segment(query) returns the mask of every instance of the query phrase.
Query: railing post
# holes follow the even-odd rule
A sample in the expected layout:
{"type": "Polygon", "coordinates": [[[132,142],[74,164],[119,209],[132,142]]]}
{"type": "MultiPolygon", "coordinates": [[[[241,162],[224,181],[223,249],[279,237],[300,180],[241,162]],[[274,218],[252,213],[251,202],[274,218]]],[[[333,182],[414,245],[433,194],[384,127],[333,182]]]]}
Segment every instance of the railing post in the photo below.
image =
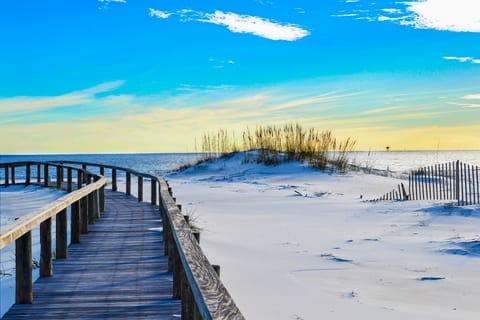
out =
{"type": "Polygon", "coordinates": [[[56,168],[56,188],[60,190],[62,187],[61,172],[62,168],[59,164],[56,168]]]}
{"type": "Polygon", "coordinates": [[[218,276],[220,277],[220,265],[212,265],[212,267],[217,275],[218,276]]]}
{"type": "Polygon", "coordinates": [[[194,319],[194,304],[192,291],[184,272],[182,273],[181,286],[181,318],[184,319],[194,319]]]}
{"type": "Polygon", "coordinates": [[[80,205],[80,200],[73,203],[72,202],[71,209],[71,243],[80,243],[81,226],[80,205]]]}
{"type": "Polygon", "coordinates": [[[16,298],[15,300],[17,304],[31,304],[33,300],[32,287],[32,247],[31,230],[15,241],[16,259],[16,298]]]}
{"type": "Polygon", "coordinates": [[[40,266],[40,277],[47,277],[52,276],[53,272],[52,257],[52,220],[53,219],[49,218],[40,224],[40,241],[41,245],[40,266]]]}
{"type": "Polygon", "coordinates": [[[117,191],[117,176],[116,171],[117,173],[116,169],[112,169],[112,191],[117,191]]]}
{"type": "Polygon", "coordinates": [[[126,193],[127,195],[131,195],[131,174],[128,172],[126,172],[126,193]]]}
{"type": "Polygon", "coordinates": [[[95,219],[99,219],[100,217],[100,213],[99,196],[99,190],[95,190],[93,191],[94,211],[94,215],[95,219]]]}
{"type": "Polygon", "coordinates": [[[88,224],[95,224],[95,212],[94,208],[95,206],[94,199],[94,195],[92,191],[87,197],[88,199],[88,224]]]}
{"type": "Polygon", "coordinates": [[[77,169],[77,189],[81,189],[82,188],[83,180],[83,176],[82,178],[83,172],[83,171],[79,169],[78,171],[77,169]]]}
{"type": "Polygon", "coordinates": [[[100,175],[104,176],[104,173],[105,169],[102,165],[100,168],[100,175]]]}
{"type": "Polygon", "coordinates": [[[49,175],[48,177],[49,171],[48,173],[49,169],[49,168],[48,164],[44,164],[44,186],[47,187],[48,187],[49,181],[48,181],[49,179],[49,175]]]}
{"type": "Polygon", "coordinates": [[[80,211],[81,233],[83,234],[87,234],[88,232],[88,222],[89,224],[88,215],[88,196],[84,196],[80,201],[80,211]]]}
{"type": "Polygon", "coordinates": [[[105,186],[102,186],[99,190],[99,198],[100,212],[105,212],[105,186]]]}
{"type": "Polygon", "coordinates": [[[11,176],[12,184],[15,184],[16,183],[15,178],[16,178],[15,175],[15,166],[12,166],[11,168],[11,172],[12,178],[11,176]]]}
{"type": "Polygon", "coordinates": [[[156,197],[157,193],[156,188],[156,182],[152,177],[151,184],[151,203],[152,205],[156,205],[156,197]]]}
{"type": "Polygon", "coordinates": [[[61,212],[56,215],[56,258],[68,258],[68,253],[67,230],[67,209],[63,209],[61,212]]]}
{"type": "Polygon", "coordinates": [[[41,165],[39,164],[37,164],[37,183],[41,183],[41,165]]]}
{"type": "Polygon", "coordinates": [[[139,176],[138,177],[137,179],[138,183],[137,185],[138,189],[138,201],[141,202],[143,201],[143,177],[139,176]]]}
{"type": "Polygon", "coordinates": [[[5,186],[8,186],[9,184],[9,167],[10,166],[6,165],[5,170],[5,186]]]}
{"type": "Polygon", "coordinates": [[[86,174],[87,170],[87,165],[83,164],[82,163],[82,167],[84,174],[84,183],[88,183],[88,175],[86,174]]]}
{"type": "Polygon", "coordinates": [[[26,179],[25,184],[28,186],[30,184],[31,180],[31,169],[30,164],[27,164],[26,167],[26,179]]]}
{"type": "Polygon", "coordinates": [[[184,271],[182,267],[182,264],[180,260],[179,253],[176,247],[173,250],[173,299],[181,299],[181,292],[182,276],[184,276],[184,271]]]}
{"type": "Polygon", "coordinates": [[[73,188],[72,183],[72,168],[68,168],[67,171],[67,191],[68,193],[72,192],[73,188]]]}

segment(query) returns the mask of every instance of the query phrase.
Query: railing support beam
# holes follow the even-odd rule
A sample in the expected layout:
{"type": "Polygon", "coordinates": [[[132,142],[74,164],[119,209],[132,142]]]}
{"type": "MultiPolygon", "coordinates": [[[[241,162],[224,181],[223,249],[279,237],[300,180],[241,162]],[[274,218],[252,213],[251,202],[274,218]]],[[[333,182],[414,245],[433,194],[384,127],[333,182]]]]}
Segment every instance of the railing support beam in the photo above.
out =
{"type": "Polygon", "coordinates": [[[15,300],[17,304],[31,304],[33,300],[32,287],[32,247],[31,230],[15,241],[16,257],[16,296],[15,300]]]}
{"type": "Polygon", "coordinates": [[[67,209],[63,209],[61,212],[56,215],[56,259],[63,259],[68,257],[68,253],[67,230],[67,209]]]}
{"type": "Polygon", "coordinates": [[[41,245],[40,266],[40,277],[47,277],[52,276],[53,272],[52,255],[52,220],[53,219],[49,218],[40,224],[40,241],[41,245]]]}

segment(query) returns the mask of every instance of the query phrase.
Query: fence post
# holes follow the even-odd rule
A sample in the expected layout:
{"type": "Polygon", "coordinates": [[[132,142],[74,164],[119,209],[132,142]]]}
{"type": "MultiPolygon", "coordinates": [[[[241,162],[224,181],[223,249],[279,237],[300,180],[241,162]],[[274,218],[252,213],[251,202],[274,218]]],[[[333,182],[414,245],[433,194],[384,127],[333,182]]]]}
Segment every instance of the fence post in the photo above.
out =
{"type": "Polygon", "coordinates": [[[52,276],[53,272],[52,255],[52,218],[49,218],[40,224],[40,242],[41,246],[40,265],[40,277],[47,277],[52,276]]]}
{"type": "Polygon", "coordinates": [[[32,287],[32,247],[31,230],[15,241],[16,263],[16,298],[15,300],[17,304],[31,304],[33,300],[32,287]]]}
{"type": "Polygon", "coordinates": [[[15,178],[16,178],[15,175],[15,166],[12,166],[11,168],[11,172],[12,178],[11,176],[12,182],[12,184],[15,184],[16,183],[15,178]]]}
{"type": "Polygon", "coordinates": [[[455,164],[455,196],[457,199],[458,205],[460,205],[460,162],[458,159],[455,164]]]}

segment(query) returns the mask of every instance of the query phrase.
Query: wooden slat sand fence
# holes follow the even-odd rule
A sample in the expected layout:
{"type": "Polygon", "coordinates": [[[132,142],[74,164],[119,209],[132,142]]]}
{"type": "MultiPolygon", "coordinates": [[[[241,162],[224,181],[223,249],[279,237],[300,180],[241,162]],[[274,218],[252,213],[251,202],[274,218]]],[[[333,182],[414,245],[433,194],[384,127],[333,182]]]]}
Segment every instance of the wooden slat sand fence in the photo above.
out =
{"type": "Polygon", "coordinates": [[[408,192],[402,183],[399,185],[398,190],[394,190],[378,198],[374,201],[383,200],[450,200],[454,201],[459,205],[467,205],[480,204],[480,167],[464,163],[460,161],[454,161],[448,163],[438,164],[417,169],[410,172],[408,176],[408,192]]]}
{"type": "MultiPolygon", "coordinates": [[[[188,216],[184,216],[181,211],[181,206],[177,204],[172,191],[167,182],[161,177],[111,165],[70,161],[55,161],[47,164],[39,163],[27,163],[28,166],[35,166],[35,172],[40,175],[42,165],[46,170],[42,179],[37,177],[37,182],[48,180],[43,185],[49,185],[49,168],[45,165],[66,168],[77,171],[77,183],[80,187],[82,182],[98,179],[98,181],[74,192],[82,190],[82,195],[96,188],[100,189],[104,187],[107,181],[104,173],[110,173],[109,179],[112,191],[117,193],[120,188],[120,182],[125,183],[125,194],[132,195],[132,184],[137,186],[136,194],[139,202],[143,200],[145,187],[147,183],[150,190],[150,204],[156,207],[161,217],[163,228],[163,236],[164,250],[168,257],[168,271],[173,274],[173,286],[172,299],[181,299],[181,319],[245,319],[220,279],[219,272],[219,266],[211,265],[201,249],[199,243],[199,234],[193,231],[188,221],[188,216]],[[99,172],[94,175],[90,172],[99,172]],[[75,167],[64,166],[67,164],[75,167]]],[[[15,183],[15,169],[18,165],[7,164],[0,167],[5,168],[4,185],[15,183]]],[[[31,169],[24,169],[25,183],[30,182],[31,169]]],[[[64,175],[63,169],[59,169],[56,173],[57,180],[63,181],[64,175]]],[[[100,192],[98,197],[99,201],[99,210],[105,206],[101,203],[105,196],[100,192]]],[[[67,169],[67,186],[72,176],[67,169]]],[[[62,186],[61,182],[55,182],[55,186],[62,186]]],[[[1,238],[3,242],[4,232],[2,228],[1,238]]],[[[23,302],[24,303],[31,303],[31,299],[23,302]]],[[[15,239],[9,238],[7,244],[15,239]]]]}

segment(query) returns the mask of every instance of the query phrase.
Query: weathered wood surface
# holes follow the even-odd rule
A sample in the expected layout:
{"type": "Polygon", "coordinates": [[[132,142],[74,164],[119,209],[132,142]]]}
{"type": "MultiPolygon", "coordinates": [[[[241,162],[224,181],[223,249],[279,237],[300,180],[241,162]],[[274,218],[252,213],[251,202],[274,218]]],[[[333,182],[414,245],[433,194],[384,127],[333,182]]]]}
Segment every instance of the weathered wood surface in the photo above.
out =
{"type": "MultiPolygon", "coordinates": [[[[237,306],[212,266],[202,251],[189,226],[171,194],[170,194],[168,185],[162,178],[158,178],[160,185],[161,202],[160,204],[163,215],[166,219],[164,229],[168,228],[168,232],[174,243],[168,245],[168,249],[177,248],[172,250],[173,256],[173,263],[174,277],[177,278],[180,285],[184,282],[188,281],[188,288],[190,292],[183,290],[182,299],[191,298],[195,303],[197,309],[193,312],[194,318],[209,319],[233,319],[240,320],[244,318],[237,306]],[[179,268],[178,264],[182,264],[182,268],[179,268]],[[172,233],[170,230],[176,230],[172,233]],[[191,293],[191,297],[187,296],[191,293]]],[[[174,286],[174,296],[176,290],[174,286]]]]}
{"type": "Polygon", "coordinates": [[[4,319],[141,319],[178,319],[181,311],[181,301],[172,299],[172,274],[167,271],[167,258],[164,254],[164,248],[161,224],[158,208],[146,203],[140,203],[132,197],[106,189],[106,211],[95,225],[89,226],[89,235],[82,235],[81,243],[69,246],[69,259],[55,260],[54,265],[53,277],[40,278],[33,286],[33,305],[14,305],[6,315],[4,319]]]}
{"type": "MultiPolygon", "coordinates": [[[[182,318],[187,319],[245,319],[220,279],[217,273],[201,250],[198,242],[184,218],[181,212],[181,208],[176,204],[170,188],[163,178],[129,169],[102,164],[86,163],[71,161],[55,161],[54,163],[82,164],[82,167],[91,166],[108,168],[112,170],[112,188],[116,190],[116,182],[117,170],[125,172],[126,180],[126,193],[130,195],[131,187],[131,175],[139,177],[150,179],[152,184],[152,193],[158,191],[160,207],[164,221],[164,233],[167,241],[163,244],[169,255],[168,269],[174,272],[174,284],[173,297],[182,297],[182,318]],[[155,189],[158,182],[158,190],[155,189]]],[[[141,191],[139,185],[139,194],[144,195],[141,191]]],[[[138,182],[145,180],[138,178],[138,182]]]]}

